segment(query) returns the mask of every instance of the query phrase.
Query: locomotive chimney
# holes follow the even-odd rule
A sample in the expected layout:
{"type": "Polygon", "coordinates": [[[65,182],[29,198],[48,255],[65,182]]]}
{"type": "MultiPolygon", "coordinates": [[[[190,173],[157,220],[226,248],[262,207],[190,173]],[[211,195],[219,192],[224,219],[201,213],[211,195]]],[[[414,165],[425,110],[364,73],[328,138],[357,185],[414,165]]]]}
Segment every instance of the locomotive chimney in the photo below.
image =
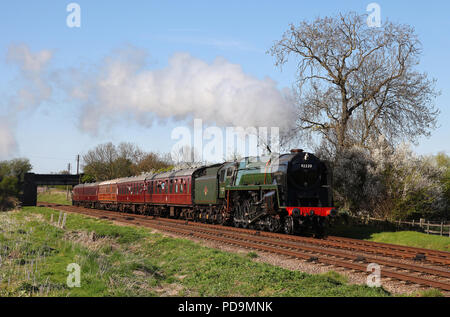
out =
{"type": "Polygon", "coordinates": [[[289,151],[293,154],[294,153],[299,153],[303,152],[303,149],[292,149],[289,151]]]}

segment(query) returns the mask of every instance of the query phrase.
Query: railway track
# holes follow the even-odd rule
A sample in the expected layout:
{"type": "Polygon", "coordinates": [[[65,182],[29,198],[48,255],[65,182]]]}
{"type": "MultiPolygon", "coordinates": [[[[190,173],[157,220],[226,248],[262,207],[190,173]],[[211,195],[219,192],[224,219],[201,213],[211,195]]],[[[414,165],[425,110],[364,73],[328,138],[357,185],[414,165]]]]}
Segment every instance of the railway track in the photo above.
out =
{"type": "Polygon", "coordinates": [[[63,211],[79,213],[91,216],[149,227],[178,235],[216,242],[242,248],[251,249],[327,265],[331,265],[361,272],[367,272],[367,263],[378,263],[381,267],[381,278],[388,278],[440,289],[450,292],[450,252],[446,252],[416,248],[338,237],[330,237],[321,240],[307,237],[293,236],[247,229],[219,226],[176,219],[160,218],[155,218],[151,216],[123,213],[70,206],[64,206],[42,202],[40,205],[63,211]]]}

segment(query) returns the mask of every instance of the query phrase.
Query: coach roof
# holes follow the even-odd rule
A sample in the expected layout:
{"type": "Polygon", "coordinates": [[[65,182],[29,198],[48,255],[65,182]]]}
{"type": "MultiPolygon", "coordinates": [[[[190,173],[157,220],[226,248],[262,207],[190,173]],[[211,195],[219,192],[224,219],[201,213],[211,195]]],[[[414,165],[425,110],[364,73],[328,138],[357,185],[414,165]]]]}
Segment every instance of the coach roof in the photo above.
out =
{"type": "Polygon", "coordinates": [[[142,181],[149,179],[155,174],[151,173],[145,173],[137,176],[127,177],[117,179],[117,183],[128,183],[142,181]]]}
{"type": "Polygon", "coordinates": [[[153,176],[145,178],[148,180],[162,179],[169,178],[179,177],[186,176],[192,176],[192,174],[196,172],[200,168],[193,168],[189,169],[185,169],[173,171],[165,172],[153,175],[153,176]]]}

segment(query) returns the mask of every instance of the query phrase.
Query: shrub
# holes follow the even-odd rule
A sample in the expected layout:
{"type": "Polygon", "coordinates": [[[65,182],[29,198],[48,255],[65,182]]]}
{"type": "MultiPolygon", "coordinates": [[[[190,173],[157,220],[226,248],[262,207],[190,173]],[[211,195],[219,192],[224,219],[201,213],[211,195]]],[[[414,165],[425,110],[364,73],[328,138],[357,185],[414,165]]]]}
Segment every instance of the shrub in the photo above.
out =
{"type": "Polygon", "coordinates": [[[14,159],[10,161],[4,161],[0,162],[0,210],[4,210],[12,208],[17,204],[17,200],[20,194],[22,187],[24,176],[27,172],[31,170],[31,165],[28,159],[14,159]]]}
{"type": "Polygon", "coordinates": [[[449,161],[442,160],[442,154],[438,159],[434,157],[421,157],[413,153],[409,145],[403,144],[395,149],[386,143],[384,138],[372,143],[369,149],[355,146],[345,151],[335,158],[333,167],[335,196],[338,206],[354,213],[365,211],[374,216],[401,219],[424,217],[431,219],[449,219],[448,209],[449,203],[448,195],[449,181],[449,161]],[[443,165],[442,161],[448,162],[443,165]]]}

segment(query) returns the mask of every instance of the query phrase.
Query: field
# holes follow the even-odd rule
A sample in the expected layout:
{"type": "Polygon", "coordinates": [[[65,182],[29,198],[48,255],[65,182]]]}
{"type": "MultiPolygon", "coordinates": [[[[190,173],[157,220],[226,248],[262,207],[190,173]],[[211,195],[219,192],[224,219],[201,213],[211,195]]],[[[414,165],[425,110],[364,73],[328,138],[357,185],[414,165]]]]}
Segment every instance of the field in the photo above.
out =
{"type": "Polygon", "coordinates": [[[115,225],[108,221],[72,214],[68,215],[65,230],[55,225],[59,217],[59,212],[46,208],[38,207],[25,207],[22,211],[5,212],[0,214],[0,237],[2,265],[0,287],[0,296],[201,296],[391,296],[381,288],[372,288],[360,285],[349,285],[344,276],[334,272],[321,275],[311,275],[297,271],[293,271],[254,261],[255,253],[240,255],[207,248],[188,240],[165,237],[144,228],[115,225]],[[77,263],[81,268],[80,287],[68,287],[67,280],[70,273],[66,269],[70,263],[77,263]]]}
{"type": "Polygon", "coordinates": [[[447,236],[442,236],[434,235],[413,231],[382,231],[374,226],[364,225],[356,225],[350,226],[339,225],[332,229],[331,234],[341,236],[378,242],[388,243],[408,246],[438,250],[450,252],[450,238],[447,236]]]}
{"type": "Polygon", "coordinates": [[[63,205],[71,205],[72,203],[71,197],[69,192],[69,199],[67,199],[67,194],[65,190],[53,188],[51,188],[47,191],[43,192],[39,192],[37,196],[37,201],[55,203],[63,205]]]}

